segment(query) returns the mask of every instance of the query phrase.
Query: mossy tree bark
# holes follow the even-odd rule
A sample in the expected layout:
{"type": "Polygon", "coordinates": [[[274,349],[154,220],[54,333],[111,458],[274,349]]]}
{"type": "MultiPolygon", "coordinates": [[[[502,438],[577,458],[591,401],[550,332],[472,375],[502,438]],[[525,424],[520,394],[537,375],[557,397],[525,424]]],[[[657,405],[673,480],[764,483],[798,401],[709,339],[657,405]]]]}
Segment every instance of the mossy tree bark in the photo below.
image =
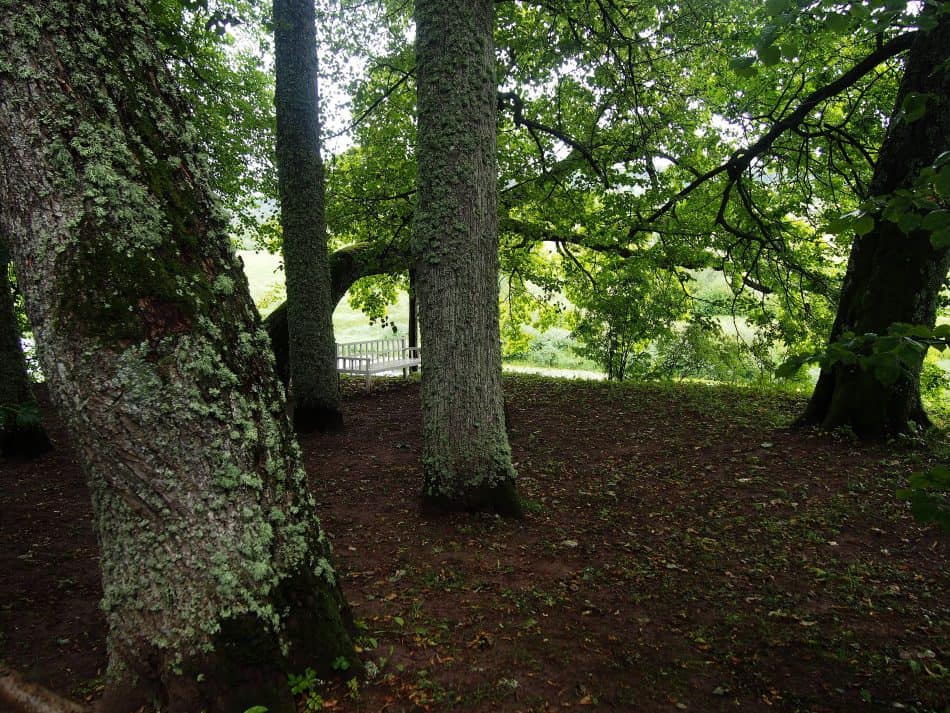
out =
{"type": "Polygon", "coordinates": [[[335,303],[331,298],[330,274],[324,204],[325,190],[321,152],[314,0],[273,0],[276,69],[277,160],[289,335],[289,356],[295,427],[301,431],[334,429],[343,425],[332,318],[335,303]]]}
{"type": "Polygon", "coordinates": [[[13,294],[9,276],[9,256],[4,243],[0,239],[0,456],[22,455],[32,457],[49,450],[51,445],[42,424],[38,407],[32,393],[30,380],[20,340],[21,335],[15,311],[13,294]]]}
{"type": "MultiPolygon", "coordinates": [[[[830,340],[835,342],[844,332],[886,334],[890,325],[899,322],[934,326],[938,296],[950,269],[950,249],[935,250],[928,231],[919,230],[906,234],[895,224],[879,216],[873,231],[853,243],[830,340]]],[[[924,167],[931,165],[946,148],[950,129],[950,18],[944,15],[936,28],[921,35],[910,49],[898,94],[895,115],[877,159],[870,195],[887,196],[900,188],[910,188],[924,167]],[[926,114],[916,121],[907,122],[898,111],[910,93],[927,94],[926,114]]],[[[861,437],[873,439],[907,431],[911,421],[921,425],[929,423],[920,398],[919,379],[924,355],[892,385],[879,382],[871,372],[839,364],[822,370],[809,404],[799,422],[830,428],[848,426],[861,437]]]]}
{"type": "Polygon", "coordinates": [[[427,508],[485,510],[508,514],[521,512],[504,421],[498,307],[498,245],[496,167],[496,94],[493,43],[493,4],[491,0],[417,0],[415,4],[417,75],[419,187],[413,234],[420,324],[425,351],[422,382],[424,484],[423,501],[427,508]]]}
{"type": "Polygon", "coordinates": [[[0,0],[0,231],[7,235],[53,400],[66,421],[88,478],[101,548],[104,606],[109,625],[109,680],[104,710],[128,711],[157,702],[163,711],[240,711],[259,703],[273,712],[294,710],[285,674],[311,666],[329,675],[338,656],[358,665],[346,626],[348,611],[333,570],[267,344],[242,271],[228,244],[227,220],[210,191],[207,168],[155,44],[144,0],[89,0],[73,2],[0,0]]]}

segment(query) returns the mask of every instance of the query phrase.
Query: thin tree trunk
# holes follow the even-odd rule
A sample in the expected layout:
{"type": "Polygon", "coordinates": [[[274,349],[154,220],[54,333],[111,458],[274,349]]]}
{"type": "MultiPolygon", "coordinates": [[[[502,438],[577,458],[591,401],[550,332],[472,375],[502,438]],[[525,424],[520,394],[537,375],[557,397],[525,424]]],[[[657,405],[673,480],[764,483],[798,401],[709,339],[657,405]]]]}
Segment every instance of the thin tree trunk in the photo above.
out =
{"type": "Polygon", "coordinates": [[[12,288],[8,275],[9,257],[5,244],[0,239],[0,455],[9,456],[13,455],[36,456],[51,449],[51,445],[42,424],[38,407],[32,393],[27,367],[20,340],[20,331],[15,312],[12,288]]]}
{"type": "MultiPolygon", "coordinates": [[[[415,270],[410,268],[409,274],[408,309],[408,345],[411,351],[419,347],[418,334],[418,318],[415,270]]],[[[414,366],[410,368],[410,372],[414,373],[418,371],[418,367],[414,366]]]]}
{"type": "Polygon", "coordinates": [[[485,510],[514,515],[521,511],[504,421],[498,307],[498,260],[496,162],[496,96],[493,43],[493,2],[489,0],[417,0],[415,6],[418,109],[418,139],[419,189],[413,236],[417,275],[420,324],[426,352],[422,379],[424,504],[430,508],[485,510]]]}
{"type": "Polygon", "coordinates": [[[324,174],[320,146],[320,130],[314,0],[273,0],[276,66],[277,160],[280,195],[284,264],[288,305],[289,355],[295,426],[301,431],[334,429],[343,426],[332,318],[335,303],[331,298],[330,274],[324,204],[324,174]]]}
{"type": "MultiPolygon", "coordinates": [[[[891,324],[900,322],[934,327],[938,297],[950,267],[950,250],[933,248],[928,231],[918,230],[905,235],[897,225],[879,216],[872,232],[853,243],[831,336],[832,343],[846,332],[886,334],[891,324]]],[[[895,117],[881,147],[871,186],[871,195],[885,197],[902,188],[910,188],[924,167],[931,165],[946,148],[950,130],[950,18],[943,16],[936,28],[918,38],[910,50],[897,97],[898,110],[910,93],[927,94],[928,100],[924,117],[908,123],[895,109],[895,117]]],[[[863,438],[879,438],[908,430],[911,421],[921,425],[929,423],[921,402],[919,380],[923,356],[893,384],[883,384],[869,371],[839,364],[823,369],[809,404],[799,422],[830,428],[847,426],[863,438]]]]}
{"type": "Polygon", "coordinates": [[[105,711],[130,711],[157,702],[164,711],[233,713],[260,704],[274,713],[295,709],[285,676],[310,666],[329,675],[338,656],[358,665],[346,628],[347,609],[334,573],[267,345],[242,271],[228,244],[227,221],[209,190],[206,166],[154,42],[146,4],[138,0],[35,1],[27,14],[17,0],[0,0],[0,230],[8,236],[27,309],[39,345],[52,399],[63,416],[88,479],[100,545],[109,657],[105,711]]]}

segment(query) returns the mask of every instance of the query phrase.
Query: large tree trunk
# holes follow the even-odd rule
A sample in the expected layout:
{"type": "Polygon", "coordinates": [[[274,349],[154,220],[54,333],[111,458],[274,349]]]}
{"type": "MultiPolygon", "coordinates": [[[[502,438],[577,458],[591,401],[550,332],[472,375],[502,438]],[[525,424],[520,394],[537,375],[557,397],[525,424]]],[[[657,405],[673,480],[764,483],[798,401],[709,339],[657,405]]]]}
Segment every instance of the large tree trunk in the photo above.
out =
{"type": "Polygon", "coordinates": [[[0,0],[0,230],[7,235],[53,399],[68,425],[88,478],[101,548],[104,606],[109,625],[108,711],[129,711],[155,700],[167,711],[240,711],[259,703],[273,712],[294,710],[284,674],[311,666],[327,674],[341,655],[358,666],[345,624],[348,612],[329,559],[329,546],[321,530],[263,331],[240,267],[228,245],[227,221],[208,189],[207,170],[156,49],[145,3],[137,0],[35,1],[27,13],[19,0],[0,0]]]}
{"type": "Polygon", "coordinates": [[[424,490],[423,503],[432,508],[486,510],[514,514],[520,512],[511,455],[504,424],[498,308],[498,259],[496,161],[496,94],[492,35],[494,18],[492,0],[417,0],[415,6],[417,67],[419,188],[413,235],[420,322],[425,351],[422,385],[424,490]]]}
{"type": "Polygon", "coordinates": [[[273,0],[276,66],[277,162],[280,196],[289,337],[289,357],[295,426],[302,431],[334,429],[343,425],[332,318],[335,303],[331,297],[330,277],[324,204],[324,171],[321,157],[314,0],[273,0]]]}
{"type": "MultiPolygon", "coordinates": [[[[853,242],[831,338],[832,343],[846,332],[886,334],[890,325],[900,322],[934,327],[938,295],[950,269],[950,250],[933,248],[928,231],[920,230],[905,234],[893,223],[879,216],[873,231],[853,242]]],[[[908,123],[897,112],[881,148],[871,186],[872,196],[888,196],[898,189],[911,187],[923,168],[932,164],[940,153],[947,150],[950,133],[950,18],[942,17],[937,28],[921,36],[911,48],[897,98],[898,109],[910,93],[928,94],[925,116],[908,123]]],[[[919,377],[924,355],[892,385],[880,382],[871,371],[839,364],[822,369],[816,388],[800,422],[829,428],[847,426],[864,438],[878,438],[908,430],[909,422],[928,423],[920,398],[919,377]]]]}
{"type": "Polygon", "coordinates": [[[20,331],[15,312],[13,294],[8,272],[9,256],[4,242],[0,239],[0,455],[8,456],[15,455],[35,456],[49,450],[51,446],[42,424],[38,407],[32,393],[27,367],[20,340],[20,331]]]}

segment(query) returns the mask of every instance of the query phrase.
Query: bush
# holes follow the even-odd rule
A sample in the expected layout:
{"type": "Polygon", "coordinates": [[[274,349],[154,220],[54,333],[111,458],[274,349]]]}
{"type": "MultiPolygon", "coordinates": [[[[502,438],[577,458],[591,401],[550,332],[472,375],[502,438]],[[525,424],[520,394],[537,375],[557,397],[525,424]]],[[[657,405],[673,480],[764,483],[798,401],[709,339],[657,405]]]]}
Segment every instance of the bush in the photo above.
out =
{"type": "Polygon", "coordinates": [[[675,380],[694,378],[733,383],[757,381],[762,378],[762,370],[750,350],[735,339],[727,336],[715,325],[693,322],[656,340],[653,370],[656,378],[675,380]]]}
{"type": "Polygon", "coordinates": [[[506,361],[517,362],[539,367],[561,369],[597,369],[596,365],[577,353],[577,343],[572,339],[567,329],[552,328],[520,340],[507,342],[503,356],[506,361]]]}

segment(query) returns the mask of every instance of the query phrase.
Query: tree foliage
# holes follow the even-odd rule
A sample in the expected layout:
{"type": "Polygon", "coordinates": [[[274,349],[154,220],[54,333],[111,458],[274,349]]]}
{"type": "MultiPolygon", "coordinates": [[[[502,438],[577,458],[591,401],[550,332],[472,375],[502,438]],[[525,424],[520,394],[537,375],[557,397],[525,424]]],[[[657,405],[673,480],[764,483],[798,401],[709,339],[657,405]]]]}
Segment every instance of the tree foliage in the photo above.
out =
{"type": "MultiPolygon", "coordinates": [[[[727,308],[748,318],[775,343],[818,346],[829,327],[849,239],[828,240],[825,230],[831,219],[856,208],[866,194],[874,157],[886,126],[884,110],[896,90],[900,55],[916,28],[912,11],[897,12],[878,2],[849,5],[847,32],[832,4],[750,6],[727,2],[671,6],[656,2],[621,8],[611,3],[509,3],[498,5],[500,213],[503,271],[509,282],[502,311],[543,322],[551,316],[539,296],[570,288],[577,313],[593,314],[583,302],[603,300],[594,281],[576,278],[611,259],[614,272],[654,272],[657,285],[679,285],[686,304],[666,299],[665,328],[704,309],[696,300],[695,271],[713,267],[722,274],[734,298],[727,308]]],[[[333,164],[330,209],[349,238],[371,239],[390,245],[401,241],[412,210],[412,58],[394,31],[356,90],[359,121],[356,144],[333,164]]],[[[517,325],[511,320],[505,325],[507,338],[517,338],[517,325]]],[[[378,310],[386,288],[366,300],[378,310]]]]}
{"type": "MultiPolygon", "coordinates": [[[[641,345],[655,358],[659,340],[713,315],[726,339],[735,341],[763,378],[787,353],[817,353],[830,331],[851,240],[869,228],[872,212],[884,210],[907,226],[925,224],[943,242],[950,224],[940,205],[926,205],[928,189],[946,190],[949,172],[936,163],[919,188],[881,199],[869,195],[873,166],[884,138],[907,51],[916,35],[929,29],[941,3],[796,1],[626,4],[550,1],[497,3],[500,258],[502,273],[502,335],[510,353],[539,330],[555,326],[572,329],[584,353],[602,355],[602,368],[615,375],[604,348],[608,312],[638,323],[641,345]],[[710,270],[720,274],[723,288],[714,306],[706,297],[710,270]],[[583,273],[601,273],[610,297],[583,273]],[[644,294],[644,280],[650,283],[649,308],[634,305],[644,294]]],[[[327,214],[331,247],[364,244],[368,267],[381,255],[405,254],[415,201],[415,63],[410,3],[391,0],[353,6],[326,0],[318,3],[324,76],[344,78],[337,103],[350,109],[343,120],[330,108],[329,143],[350,137],[328,157],[327,214]]],[[[407,283],[404,271],[355,282],[349,299],[385,325],[388,307],[407,283]]],[[[911,119],[927,109],[928,97],[912,93],[902,110],[911,119]]]]}

